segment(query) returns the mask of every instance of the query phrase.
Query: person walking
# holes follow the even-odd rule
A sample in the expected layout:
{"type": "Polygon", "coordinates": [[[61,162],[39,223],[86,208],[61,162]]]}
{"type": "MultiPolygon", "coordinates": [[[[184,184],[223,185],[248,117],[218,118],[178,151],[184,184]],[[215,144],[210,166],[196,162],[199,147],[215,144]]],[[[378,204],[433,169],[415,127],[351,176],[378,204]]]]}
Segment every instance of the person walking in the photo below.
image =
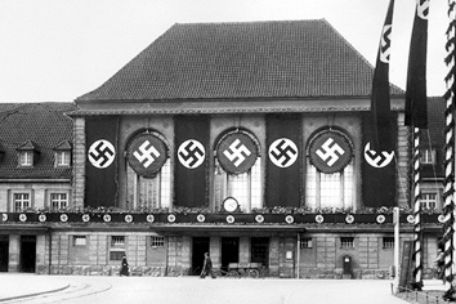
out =
{"type": "Polygon", "coordinates": [[[211,275],[211,277],[215,279],[216,278],[215,274],[212,269],[212,262],[211,260],[208,252],[205,252],[204,255],[204,260],[202,270],[200,277],[204,279],[206,276],[207,275],[211,275]]]}
{"type": "Polygon", "coordinates": [[[121,263],[120,276],[129,276],[129,264],[128,264],[126,255],[123,255],[121,263]]]}

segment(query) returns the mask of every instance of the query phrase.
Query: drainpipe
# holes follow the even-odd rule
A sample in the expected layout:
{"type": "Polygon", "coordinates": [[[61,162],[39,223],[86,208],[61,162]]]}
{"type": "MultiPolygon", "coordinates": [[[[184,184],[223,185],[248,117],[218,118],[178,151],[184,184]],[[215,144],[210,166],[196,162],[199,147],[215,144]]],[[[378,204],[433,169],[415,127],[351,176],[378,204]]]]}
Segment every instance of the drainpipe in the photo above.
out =
{"type": "Polygon", "coordinates": [[[297,236],[296,253],[296,268],[295,266],[296,272],[296,278],[299,279],[300,277],[300,234],[298,231],[297,236]]]}
{"type": "Polygon", "coordinates": [[[49,240],[49,248],[48,265],[48,275],[51,275],[51,271],[52,257],[52,232],[49,228],[48,232],[49,240]]]}

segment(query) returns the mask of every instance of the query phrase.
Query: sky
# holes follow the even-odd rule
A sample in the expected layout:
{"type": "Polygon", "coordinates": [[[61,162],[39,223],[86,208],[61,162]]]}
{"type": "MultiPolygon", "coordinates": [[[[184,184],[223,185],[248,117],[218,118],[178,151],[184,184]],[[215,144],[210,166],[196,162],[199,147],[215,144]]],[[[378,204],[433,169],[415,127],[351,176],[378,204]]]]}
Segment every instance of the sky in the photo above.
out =
{"type": "MultiPolygon", "coordinates": [[[[0,102],[26,102],[71,101],[84,94],[97,88],[175,23],[235,22],[281,20],[325,19],[374,66],[382,28],[389,0],[196,0],[0,0],[0,102]]],[[[446,0],[431,0],[429,21],[428,60],[428,96],[442,95],[445,89],[444,77],[447,71],[444,62],[445,29],[448,23],[446,0]]],[[[394,13],[390,70],[390,81],[400,87],[405,88],[409,43],[415,8],[415,0],[396,0],[394,13]]]]}

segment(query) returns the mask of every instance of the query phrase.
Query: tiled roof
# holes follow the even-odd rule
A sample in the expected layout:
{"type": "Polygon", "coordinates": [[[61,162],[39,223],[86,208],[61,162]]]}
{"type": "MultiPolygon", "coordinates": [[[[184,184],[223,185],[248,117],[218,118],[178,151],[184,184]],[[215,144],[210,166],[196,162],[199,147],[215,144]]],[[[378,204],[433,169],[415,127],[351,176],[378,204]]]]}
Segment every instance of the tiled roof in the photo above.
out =
{"type": "Polygon", "coordinates": [[[62,115],[66,112],[75,110],[75,105],[71,103],[0,103],[0,144],[4,150],[4,154],[0,164],[0,179],[27,179],[42,178],[67,179],[71,177],[71,169],[54,169],[54,148],[66,140],[71,141],[72,137],[72,121],[69,117],[62,115]],[[39,152],[37,161],[32,168],[17,168],[17,149],[25,143],[29,146],[32,143],[39,152]]]}
{"type": "Polygon", "coordinates": [[[444,135],[445,125],[445,120],[444,116],[445,108],[445,100],[441,97],[430,97],[428,100],[428,130],[421,130],[421,143],[422,147],[431,147],[436,149],[436,161],[435,165],[422,165],[422,177],[427,178],[444,177],[444,169],[443,165],[444,159],[444,151],[445,139],[444,135]]]}
{"type": "MultiPolygon", "coordinates": [[[[245,98],[369,97],[371,92],[373,68],[326,20],[307,20],[305,21],[288,21],[233,23],[195,24],[176,24],[155,41],[99,88],[78,98],[77,101],[114,100],[157,100],[192,99],[245,98]]],[[[402,89],[392,86],[392,94],[403,94],[402,89]]]]}

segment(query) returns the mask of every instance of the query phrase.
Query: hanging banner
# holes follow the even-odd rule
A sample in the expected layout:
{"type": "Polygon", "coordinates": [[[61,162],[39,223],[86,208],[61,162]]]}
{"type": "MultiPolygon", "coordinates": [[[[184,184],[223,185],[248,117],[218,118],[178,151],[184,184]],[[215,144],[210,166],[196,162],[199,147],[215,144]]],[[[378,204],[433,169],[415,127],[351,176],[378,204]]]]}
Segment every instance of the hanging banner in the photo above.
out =
{"type": "Polygon", "coordinates": [[[265,195],[267,207],[283,206],[298,207],[300,206],[302,180],[299,168],[302,162],[301,157],[302,154],[300,150],[301,144],[301,118],[299,115],[287,114],[272,114],[266,116],[266,141],[268,149],[268,158],[266,164],[266,180],[265,195]]]}
{"type": "MultiPolygon", "coordinates": [[[[396,149],[396,142],[392,140],[393,149],[389,151],[375,151],[372,146],[371,142],[374,136],[370,113],[363,113],[363,137],[362,180],[362,189],[364,206],[369,207],[395,206],[396,198],[396,166],[394,158],[394,152],[396,149]]],[[[391,129],[392,137],[397,138],[397,124],[391,123],[391,129]]],[[[394,119],[396,119],[396,115],[393,115],[394,119]]],[[[408,191],[406,188],[402,190],[408,191]]]]}
{"type": "Polygon", "coordinates": [[[85,201],[85,206],[97,208],[103,206],[116,206],[117,202],[118,188],[118,134],[119,118],[116,116],[107,116],[105,117],[87,117],[85,121],[86,145],[86,156],[85,201]]]}
{"type": "Polygon", "coordinates": [[[153,134],[139,134],[133,138],[128,147],[127,153],[129,166],[139,175],[148,178],[154,177],[161,169],[168,157],[168,150],[165,143],[157,136],[153,134]]]}
{"type": "Polygon", "coordinates": [[[208,176],[208,165],[209,137],[210,125],[208,116],[193,116],[175,116],[174,120],[175,138],[175,149],[177,149],[175,157],[174,191],[175,195],[175,205],[186,207],[203,207],[208,206],[208,187],[209,183],[208,176]]]}
{"type": "Polygon", "coordinates": [[[259,153],[257,145],[251,137],[240,131],[238,132],[229,133],[222,137],[217,146],[217,157],[224,170],[232,174],[240,174],[248,171],[255,163],[259,153]]]}
{"type": "Polygon", "coordinates": [[[327,130],[321,132],[315,136],[310,144],[309,149],[310,162],[314,165],[319,172],[326,174],[330,174],[342,171],[350,162],[353,156],[353,149],[348,139],[342,133],[335,130],[327,130]]]}

